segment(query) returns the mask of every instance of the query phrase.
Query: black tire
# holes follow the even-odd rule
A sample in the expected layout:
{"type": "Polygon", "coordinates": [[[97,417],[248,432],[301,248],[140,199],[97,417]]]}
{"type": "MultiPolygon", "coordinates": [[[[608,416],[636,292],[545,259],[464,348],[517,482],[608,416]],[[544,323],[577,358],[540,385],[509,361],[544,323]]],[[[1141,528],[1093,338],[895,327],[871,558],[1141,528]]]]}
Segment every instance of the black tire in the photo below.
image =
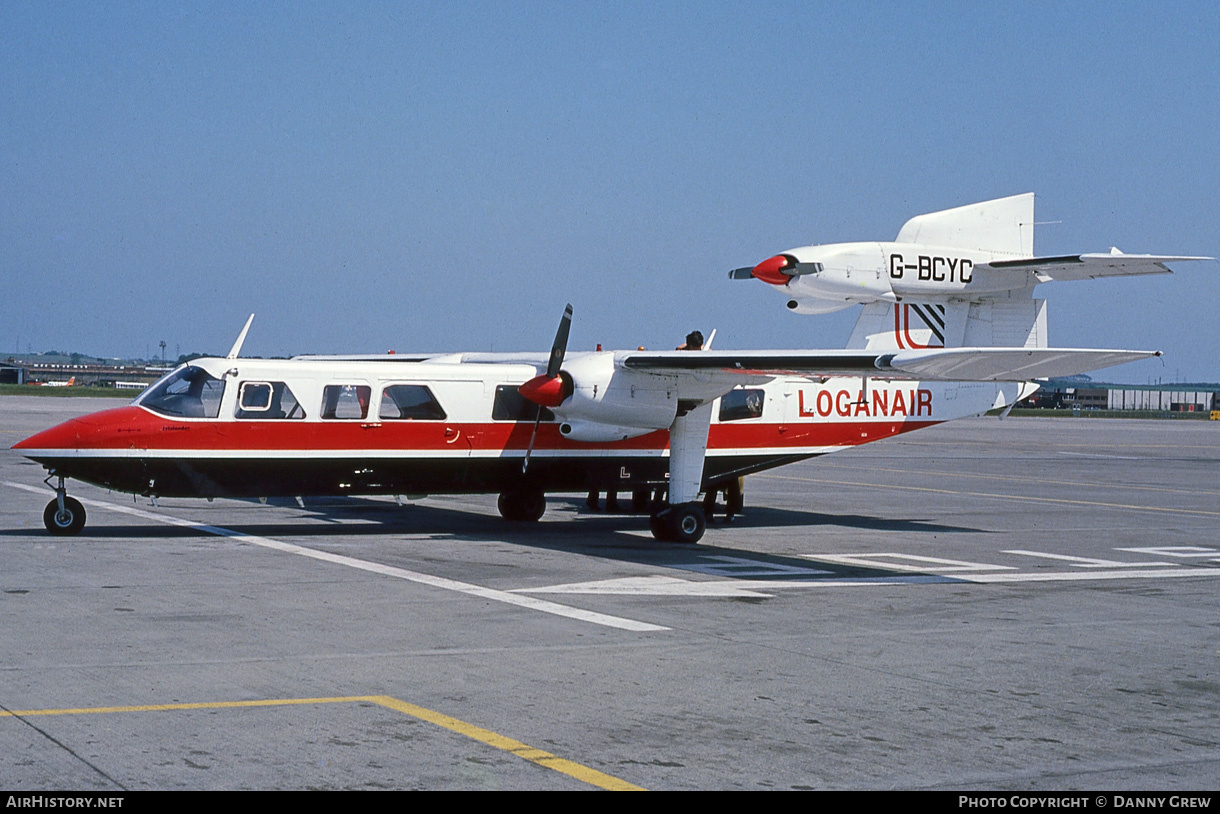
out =
{"type": "Polygon", "coordinates": [[[632,501],[631,505],[634,513],[641,514],[648,513],[652,505],[652,497],[649,489],[637,489],[632,492],[632,501]]]}
{"type": "Polygon", "coordinates": [[[518,518],[516,513],[517,509],[517,504],[515,500],[515,493],[503,492],[499,494],[497,501],[497,507],[503,519],[515,522],[518,518]]]}
{"type": "Polygon", "coordinates": [[[86,519],[86,514],[84,508],[80,502],[73,498],[65,496],[63,501],[64,509],[60,513],[58,498],[49,502],[44,511],[44,525],[52,535],[61,536],[72,536],[77,534],[83,529],[86,519]]]}
{"type": "Polygon", "coordinates": [[[649,524],[651,532],[656,540],[663,542],[670,542],[668,527],[665,517],[659,512],[655,512],[650,515],[649,524]]]}
{"type": "Polygon", "coordinates": [[[504,519],[516,522],[537,522],[545,513],[546,501],[544,492],[527,490],[503,492],[499,495],[497,503],[499,512],[504,519]]]}
{"type": "Polygon", "coordinates": [[[701,504],[691,502],[672,507],[668,513],[663,516],[667,530],[669,541],[681,543],[697,543],[705,533],[706,527],[706,521],[701,504]]]}

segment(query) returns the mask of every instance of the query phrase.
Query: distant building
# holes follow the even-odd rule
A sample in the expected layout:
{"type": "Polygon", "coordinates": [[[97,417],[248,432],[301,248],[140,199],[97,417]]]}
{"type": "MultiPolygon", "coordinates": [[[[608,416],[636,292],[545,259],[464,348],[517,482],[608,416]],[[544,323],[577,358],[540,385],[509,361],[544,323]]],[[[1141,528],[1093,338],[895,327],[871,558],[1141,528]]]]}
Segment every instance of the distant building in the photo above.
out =
{"type": "Polygon", "coordinates": [[[25,384],[27,380],[26,370],[23,366],[8,362],[0,362],[0,384],[25,384]]]}
{"type": "Polygon", "coordinates": [[[1150,385],[1138,385],[1095,382],[1086,377],[1048,379],[1035,394],[1021,403],[1021,407],[1093,410],[1159,412],[1166,413],[1189,412],[1208,412],[1220,409],[1220,383],[1174,383],[1150,385]]]}

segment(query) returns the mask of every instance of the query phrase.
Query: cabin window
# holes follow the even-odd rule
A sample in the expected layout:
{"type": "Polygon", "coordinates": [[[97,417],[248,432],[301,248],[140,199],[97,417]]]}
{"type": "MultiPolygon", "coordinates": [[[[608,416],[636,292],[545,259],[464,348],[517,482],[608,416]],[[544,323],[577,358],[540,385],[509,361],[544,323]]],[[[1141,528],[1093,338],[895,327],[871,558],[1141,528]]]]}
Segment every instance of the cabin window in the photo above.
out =
{"type": "Polygon", "coordinates": [[[383,392],[379,415],[383,420],[443,420],[448,416],[427,386],[421,385],[401,384],[386,387],[383,392]]]}
{"type": "Polygon", "coordinates": [[[139,401],[140,405],[165,416],[196,418],[218,418],[224,387],[224,380],[213,377],[200,367],[188,365],[172,373],[153,387],[139,401]]]}
{"type": "Polygon", "coordinates": [[[518,385],[500,385],[496,387],[492,416],[493,420],[502,421],[524,421],[533,422],[537,420],[539,408],[541,410],[541,421],[554,421],[555,417],[552,411],[527,400],[518,391],[518,385]]]}
{"type": "Polygon", "coordinates": [[[763,389],[735,389],[724,395],[721,399],[719,415],[719,422],[727,422],[758,418],[763,415],[764,393],[763,389]]]}
{"type": "Polygon", "coordinates": [[[238,404],[235,414],[236,418],[269,420],[284,419],[301,419],[305,417],[304,410],[285,382],[243,382],[239,391],[238,404]]]}
{"type": "Polygon", "coordinates": [[[322,419],[362,419],[367,418],[371,394],[371,387],[364,385],[347,385],[329,385],[324,387],[321,414],[322,419]]]}

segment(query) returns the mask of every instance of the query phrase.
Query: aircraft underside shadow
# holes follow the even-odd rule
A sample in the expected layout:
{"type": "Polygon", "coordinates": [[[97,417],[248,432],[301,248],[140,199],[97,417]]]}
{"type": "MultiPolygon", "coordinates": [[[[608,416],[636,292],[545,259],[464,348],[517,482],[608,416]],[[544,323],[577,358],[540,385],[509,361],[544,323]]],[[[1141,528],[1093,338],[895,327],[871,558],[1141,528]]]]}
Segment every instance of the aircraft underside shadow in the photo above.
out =
{"type": "MultiPolygon", "coordinates": [[[[228,533],[302,542],[338,536],[348,539],[377,538],[395,547],[425,548],[432,542],[504,543],[523,548],[575,553],[607,560],[692,572],[724,579],[757,581],[858,580],[947,581],[939,576],[817,561],[801,556],[767,554],[733,544],[734,539],[770,527],[851,528],[926,534],[977,532],[984,530],[912,520],[897,520],[750,506],[747,517],[713,526],[701,545],[663,544],[640,532],[637,515],[587,511],[583,496],[554,496],[550,509],[576,515],[557,522],[521,523],[507,521],[490,513],[472,512],[469,504],[406,502],[402,505],[382,499],[359,497],[305,498],[303,509],[294,499],[236,500],[210,505],[222,510],[197,511],[199,502],[162,501],[158,509],[140,501],[142,510],[177,514],[180,508],[200,524],[197,528],[167,524],[93,523],[88,541],[127,539],[214,540],[218,536],[207,527],[222,528],[228,533]],[[283,511],[296,512],[296,517],[284,517],[283,511]]],[[[29,535],[30,530],[3,530],[0,537],[29,535]]],[[[377,559],[372,546],[367,556],[377,559]]]]}

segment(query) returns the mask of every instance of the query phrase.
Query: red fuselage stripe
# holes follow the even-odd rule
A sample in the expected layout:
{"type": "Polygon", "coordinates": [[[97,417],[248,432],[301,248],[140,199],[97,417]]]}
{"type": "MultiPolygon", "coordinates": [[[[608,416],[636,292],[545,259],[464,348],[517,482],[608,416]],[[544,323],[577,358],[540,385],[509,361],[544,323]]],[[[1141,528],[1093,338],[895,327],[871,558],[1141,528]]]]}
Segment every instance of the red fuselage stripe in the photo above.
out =
{"type": "MultiPolygon", "coordinates": [[[[17,449],[58,450],[174,450],[188,454],[192,451],[341,451],[417,452],[526,450],[534,426],[527,422],[466,423],[419,421],[182,420],[159,416],[137,407],[124,407],[69,421],[38,434],[16,445],[17,449]]],[[[911,420],[895,417],[871,421],[822,419],[779,424],[754,421],[710,425],[708,450],[780,451],[816,447],[852,446],[939,423],[934,420],[911,420]]],[[[654,431],[626,441],[594,444],[574,442],[560,436],[557,424],[542,424],[534,445],[535,450],[586,452],[592,450],[664,450],[668,445],[668,431],[654,431]]]]}

